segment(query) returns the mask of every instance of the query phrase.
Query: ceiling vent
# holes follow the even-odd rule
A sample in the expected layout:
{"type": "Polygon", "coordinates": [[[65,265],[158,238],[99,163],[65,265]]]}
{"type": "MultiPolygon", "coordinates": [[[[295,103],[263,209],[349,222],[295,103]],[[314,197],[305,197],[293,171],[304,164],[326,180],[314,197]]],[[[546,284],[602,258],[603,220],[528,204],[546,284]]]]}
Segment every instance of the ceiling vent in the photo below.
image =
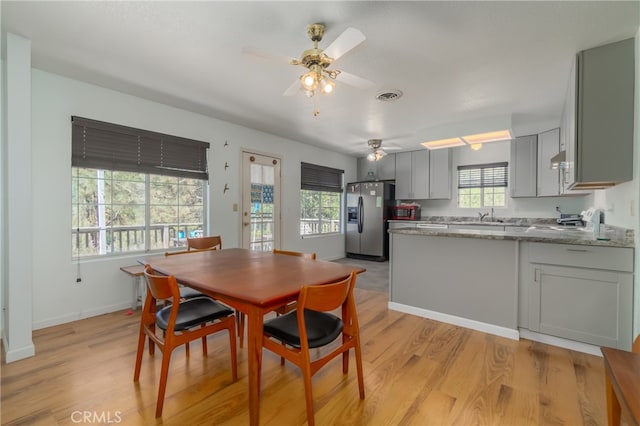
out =
{"type": "Polygon", "coordinates": [[[375,98],[379,100],[380,101],[386,102],[395,101],[399,99],[403,95],[402,91],[398,90],[390,90],[388,91],[384,91],[377,94],[376,94],[375,98]]]}

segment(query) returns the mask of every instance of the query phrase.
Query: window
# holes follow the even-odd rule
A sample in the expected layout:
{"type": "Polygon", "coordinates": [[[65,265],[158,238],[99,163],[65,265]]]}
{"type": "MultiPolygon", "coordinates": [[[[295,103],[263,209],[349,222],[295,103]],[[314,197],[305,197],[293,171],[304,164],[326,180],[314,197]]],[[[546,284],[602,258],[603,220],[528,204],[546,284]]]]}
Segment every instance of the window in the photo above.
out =
{"type": "Polygon", "coordinates": [[[458,166],[458,207],[465,208],[500,207],[506,207],[506,190],[508,185],[507,162],[478,165],[458,166]]]}
{"type": "Polygon", "coordinates": [[[301,236],[337,233],[341,232],[342,204],[341,199],[344,171],[336,169],[301,162],[301,209],[300,232],[301,236]]]}
{"type": "Polygon", "coordinates": [[[186,237],[201,236],[205,233],[207,164],[206,157],[207,143],[180,138],[72,116],[72,253],[76,257],[114,254],[186,246],[186,237]]]}

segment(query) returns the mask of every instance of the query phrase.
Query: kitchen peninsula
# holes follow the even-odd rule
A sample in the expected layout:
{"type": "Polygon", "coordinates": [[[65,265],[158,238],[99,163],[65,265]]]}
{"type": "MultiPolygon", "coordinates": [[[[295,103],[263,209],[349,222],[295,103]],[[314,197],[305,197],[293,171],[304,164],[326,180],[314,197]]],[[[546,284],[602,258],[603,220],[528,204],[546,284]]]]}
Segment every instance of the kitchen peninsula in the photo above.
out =
{"type": "Polygon", "coordinates": [[[577,229],[557,230],[552,227],[536,226],[511,228],[500,226],[495,230],[418,228],[390,229],[390,309],[397,310],[517,340],[522,333],[532,332],[592,345],[630,349],[632,336],[633,235],[622,229],[610,228],[606,239],[596,239],[592,233],[577,229]]]}

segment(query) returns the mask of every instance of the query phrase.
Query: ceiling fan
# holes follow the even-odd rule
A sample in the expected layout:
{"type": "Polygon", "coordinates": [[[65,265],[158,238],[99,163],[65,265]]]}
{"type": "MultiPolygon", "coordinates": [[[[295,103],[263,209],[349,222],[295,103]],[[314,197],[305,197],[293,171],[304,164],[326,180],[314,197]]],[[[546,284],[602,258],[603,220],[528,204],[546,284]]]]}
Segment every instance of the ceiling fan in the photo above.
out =
{"type": "MultiPolygon", "coordinates": [[[[382,139],[368,139],[368,145],[371,150],[372,151],[368,153],[367,158],[368,161],[378,161],[388,154],[382,147],[382,139]]],[[[385,149],[401,149],[398,147],[388,147],[385,149]]]]}
{"type": "MultiPolygon", "coordinates": [[[[319,48],[318,44],[322,39],[326,28],[321,22],[307,26],[307,34],[314,44],[313,48],[308,49],[302,52],[300,59],[281,56],[264,52],[251,48],[244,48],[242,52],[266,58],[284,60],[288,63],[295,66],[303,66],[307,71],[297,79],[282,95],[290,96],[302,91],[307,97],[313,97],[319,93],[327,94],[332,92],[335,86],[335,80],[357,88],[366,89],[373,86],[373,82],[344,71],[330,68],[335,61],[346,53],[354,48],[366,39],[363,33],[356,29],[349,27],[325,49],[319,48]]],[[[320,113],[314,107],[314,117],[320,113]]]]}

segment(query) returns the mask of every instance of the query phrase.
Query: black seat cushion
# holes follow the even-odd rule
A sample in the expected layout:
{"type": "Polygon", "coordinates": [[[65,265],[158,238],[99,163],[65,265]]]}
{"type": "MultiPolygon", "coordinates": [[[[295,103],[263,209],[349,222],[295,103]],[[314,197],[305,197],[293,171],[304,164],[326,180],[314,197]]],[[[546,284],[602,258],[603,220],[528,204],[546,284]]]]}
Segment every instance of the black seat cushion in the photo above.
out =
{"type": "MultiPolygon", "coordinates": [[[[305,309],[304,314],[305,321],[309,346],[311,348],[321,347],[330,343],[336,339],[341,333],[343,329],[343,323],[340,318],[328,313],[309,310],[305,309]]],[[[273,337],[291,346],[300,348],[300,339],[297,316],[297,309],[284,315],[269,320],[264,322],[264,333],[273,337]]]]}
{"type": "MultiPolygon", "coordinates": [[[[176,321],[175,330],[179,331],[191,328],[201,324],[234,314],[232,310],[208,297],[196,297],[184,301],[179,304],[178,316],[176,321]]],[[[156,322],[157,326],[165,331],[168,327],[168,322],[170,314],[171,306],[167,306],[156,313],[156,322]]]]}
{"type": "Polygon", "coordinates": [[[202,293],[189,287],[180,287],[180,297],[183,299],[188,299],[196,297],[209,297],[202,293]]]}

